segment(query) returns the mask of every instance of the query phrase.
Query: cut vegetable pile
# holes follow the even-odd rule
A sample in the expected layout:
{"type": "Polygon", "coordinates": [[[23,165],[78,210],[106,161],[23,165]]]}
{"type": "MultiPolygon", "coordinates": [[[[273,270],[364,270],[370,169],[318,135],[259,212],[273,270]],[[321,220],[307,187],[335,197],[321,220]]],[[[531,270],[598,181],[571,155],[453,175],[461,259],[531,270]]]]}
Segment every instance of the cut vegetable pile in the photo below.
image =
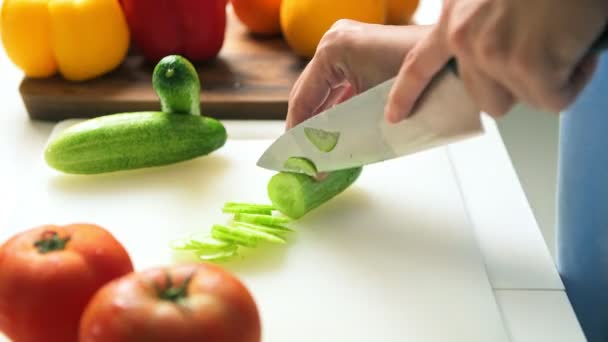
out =
{"type": "Polygon", "coordinates": [[[286,244],[286,235],[294,231],[285,225],[291,221],[288,217],[273,215],[275,209],[273,205],[229,202],[224,205],[222,212],[232,214],[232,220],[226,224],[213,224],[210,234],[196,234],[184,239],[176,240],[171,243],[171,248],[176,251],[184,251],[192,253],[203,261],[216,262],[225,261],[238,255],[239,247],[256,248],[259,242],[286,244]]]}
{"type": "MultiPolygon", "coordinates": [[[[213,225],[209,234],[192,236],[172,242],[171,247],[177,251],[184,251],[192,253],[202,260],[213,262],[225,261],[238,255],[238,247],[254,248],[258,247],[258,242],[265,242],[279,244],[286,244],[286,236],[294,230],[286,226],[291,220],[298,219],[340,194],[352,185],[359,177],[362,172],[362,168],[355,168],[331,172],[322,180],[318,180],[310,175],[294,172],[281,172],[272,177],[268,184],[268,195],[272,204],[257,204],[234,202],[228,202],[223,205],[222,212],[233,216],[231,221],[227,224],[217,224],[213,225]],[[274,215],[275,211],[285,216],[274,215]]],[[[306,170],[312,165],[308,160],[301,158],[290,158],[293,169],[306,170]]],[[[317,173],[310,170],[311,175],[317,173]]]]}

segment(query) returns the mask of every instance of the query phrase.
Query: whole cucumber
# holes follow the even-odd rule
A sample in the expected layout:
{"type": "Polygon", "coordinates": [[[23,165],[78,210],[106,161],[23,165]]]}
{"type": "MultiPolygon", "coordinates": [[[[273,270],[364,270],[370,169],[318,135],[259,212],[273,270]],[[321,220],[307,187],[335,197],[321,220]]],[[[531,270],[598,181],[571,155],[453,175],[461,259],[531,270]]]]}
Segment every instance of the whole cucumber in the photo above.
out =
{"type": "Polygon", "coordinates": [[[323,180],[319,181],[308,175],[300,173],[281,172],[273,176],[270,180],[267,186],[268,195],[274,207],[283,214],[291,218],[296,219],[300,218],[312,210],[320,206],[344,191],[356,181],[362,172],[362,168],[355,168],[331,172],[323,180]]]}
{"type": "Polygon", "coordinates": [[[45,158],[48,165],[62,172],[74,174],[95,174],[165,165],[188,160],[211,153],[224,145],[227,139],[227,132],[221,122],[209,117],[190,115],[178,115],[162,112],[136,112],[114,114],[91,119],[75,125],[62,132],[49,143],[45,151],[45,158]]]}
{"type": "Polygon", "coordinates": [[[158,62],[154,69],[152,83],[155,91],[160,99],[161,111],[168,113],[199,115],[201,114],[200,105],[200,93],[201,89],[198,74],[194,66],[186,59],[178,55],[171,55],[165,57],[158,62]]]}

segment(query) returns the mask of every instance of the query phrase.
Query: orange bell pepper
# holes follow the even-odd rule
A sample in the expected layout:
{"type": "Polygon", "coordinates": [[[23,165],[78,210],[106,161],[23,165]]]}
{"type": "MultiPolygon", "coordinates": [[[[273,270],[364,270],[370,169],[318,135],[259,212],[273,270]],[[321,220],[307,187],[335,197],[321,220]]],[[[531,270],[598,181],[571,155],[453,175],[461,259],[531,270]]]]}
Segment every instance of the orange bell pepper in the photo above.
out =
{"type": "Polygon", "coordinates": [[[24,72],[26,76],[34,78],[47,77],[60,73],[66,80],[79,81],[95,78],[116,68],[126,56],[130,41],[130,35],[126,19],[118,0],[4,0],[1,14],[0,29],[2,41],[7,54],[11,61],[24,72]]]}

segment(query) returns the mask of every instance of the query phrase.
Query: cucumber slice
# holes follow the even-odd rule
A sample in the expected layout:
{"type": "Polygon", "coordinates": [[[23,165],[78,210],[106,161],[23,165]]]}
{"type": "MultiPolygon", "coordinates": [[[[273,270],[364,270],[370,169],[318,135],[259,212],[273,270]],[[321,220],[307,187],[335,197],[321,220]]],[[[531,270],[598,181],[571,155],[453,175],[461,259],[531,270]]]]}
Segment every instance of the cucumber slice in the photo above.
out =
{"type": "Polygon", "coordinates": [[[232,251],[223,251],[212,253],[197,253],[197,255],[201,260],[206,261],[212,261],[214,262],[225,261],[237,255],[237,250],[236,248],[232,251]]]}
{"type": "Polygon", "coordinates": [[[195,236],[191,238],[190,245],[196,249],[200,251],[236,251],[237,247],[235,244],[229,242],[216,239],[209,235],[202,236],[195,236]]]}
{"type": "Polygon", "coordinates": [[[245,228],[256,230],[279,236],[284,239],[283,234],[286,234],[292,232],[292,230],[286,227],[278,226],[267,226],[254,224],[245,222],[241,222],[235,221],[234,224],[235,226],[245,228]]]}
{"type": "Polygon", "coordinates": [[[224,204],[224,208],[237,207],[246,207],[263,210],[268,210],[272,211],[276,208],[272,205],[268,204],[258,204],[239,202],[227,202],[224,204]]]}
{"type": "Polygon", "coordinates": [[[241,213],[237,213],[233,216],[235,221],[244,222],[268,226],[281,226],[284,224],[289,223],[292,219],[285,217],[268,215],[254,214],[241,213]]]}
{"type": "Polygon", "coordinates": [[[213,230],[222,232],[228,235],[228,238],[237,241],[243,240],[246,241],[263,241],[282,244],[286,242],[284,239],[272,234],[244,227],[239,227],[220,225],[214,225],[213,230]]]}
{"type": "Polygon", "coordinates": [[[227,226],[214,225],[211,233],[213,238],[231,243],[242,246],[246,247],[253,248],[257,247],[257,240],[250,238],[244,238],[240,236],[237,236],[228,230],[224,229],[227,226]]]}
{"type": "Polygon", "coordinates": [[[340,134],[339,132],[335,132],[325,131],[321,129],[306,127],[305,126],[304,131],[307,138],[317,149],[323,152],[329,152],[333,150],[336,146],[339,140],[340,134]]]}
{"type": "Polygon", "coordinates": [[[242,207],[234,206],[232,207],[226,207],[222,209],[223,213],[229,213],[233,214],[244,213],[252,214],[271,215],[273,211],[269,210],[251,207],[242,207]]]}
{"type": "Polygon", "coordinates": [[[288,171],[296,172],[297,173],[302,173],[310,176],[314,176],[318,173],[314,163],[308,159],[301,157],[290,157],[284,164],[284,168],[288,171]]]}
{"type": "Polygon", "coordinates": [[[181,238],[179,239],[173,240],[169,242],[169,246],[174,250],[182,250],[184,251],[189,250],[193,250],[197,249],[191,242],[191,240],[187,238],[181,238]]]}
{"type": "Polygon", "coordinates": [[[278,211],[293,219],[297,219],[330,200],[351,186],[358,178],[362,172],[362,168],[355,168],[331,172],[323,180],[319,181],[310,176],[297,173],[282,172],[273,176],[269,182],[267,188],[269,198],[278,211]]]}
{"type": "Polygon", "coordinates": [[[187,251],[195,253],[198,256],[205,256],[222,255],[226,256],[236,254],[238,247],[235,243],[218,240],[209,235],[202,235],[194,235],[189,238],[175,240],[170,243],[171,248],[178,251],[187,251]]]}
{"type": "Polygon", "coordinates": [[[286,242],[285,238],[275,234],[261,230],[248,228],[243,225],[240,226],[236,227],[233,227],[239,231],[239,232],[244,234],[253,236],[260,241],[268,242],[270,243],[285,244],[286,242]]]}
{"type": "Polygon", "coordinates": [[[274,208],[272,205],[260,204],[243,203],[235,202],[227,202],[222,209],[224,213],[243,213],[258,214],[271,215],[274,208]]]}

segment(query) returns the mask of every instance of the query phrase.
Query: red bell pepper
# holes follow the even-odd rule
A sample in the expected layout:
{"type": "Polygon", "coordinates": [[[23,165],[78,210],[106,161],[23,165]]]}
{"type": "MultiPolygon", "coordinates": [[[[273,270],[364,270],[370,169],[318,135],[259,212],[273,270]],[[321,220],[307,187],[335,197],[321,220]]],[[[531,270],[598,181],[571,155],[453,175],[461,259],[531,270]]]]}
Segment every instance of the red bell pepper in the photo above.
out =
{"type": "Polygon", "coordinates": [[[227,0],[121,0],[130,30],[134,46],[152,63],[156,63],[165,56],[173,54],[179,54],[194,62],[204,61],[215,58],[219,54],[224,42],[226,26],[226,12],[227,0]]]}

